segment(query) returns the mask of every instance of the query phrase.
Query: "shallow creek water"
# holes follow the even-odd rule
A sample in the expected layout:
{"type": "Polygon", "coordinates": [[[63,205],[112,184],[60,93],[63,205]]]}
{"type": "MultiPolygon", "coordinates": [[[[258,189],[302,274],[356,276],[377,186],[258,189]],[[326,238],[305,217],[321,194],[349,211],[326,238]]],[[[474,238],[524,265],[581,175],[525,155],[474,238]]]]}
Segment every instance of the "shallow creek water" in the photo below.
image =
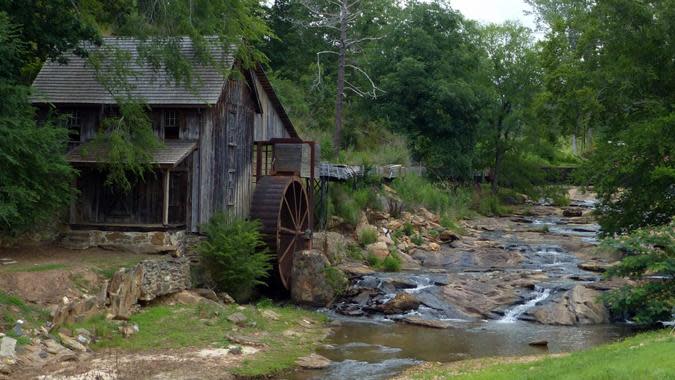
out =
{"type": "MultiPolygon", "coordinates": [[[[287,378],[297,380],[320,379],[384,379],[391,378],[407,368],[425,361],[448,362],[472,358],[495,356],[514,356],[575,351],[615,340],[632,333],[630,326],[623,324],[580,326],[551,326],[521,320],[527,311],[574,285],[598,281],[598,274],[577,269],[579,259],[556,244],[535,244],[519,239],[518,231],[508,231],[508,238],[504,237],[501,230],[484,233],[487,238],[499,242],[505,251],[518,251],[524,259],[514,267],[497,269],[502,272],[527,270],[544,272],[548,276],[544,282],[536,284],[533,289],[521,289],[520,301],[496,311],[490,319],[468,320],[454,315],[452,305],[436,305],[441,302],[437,295],[448,273],[458,273],[469,276],[482,276],[487,269],[467,267],[423,268],[417,271],[394,274],[377,273],[364,277],[352,286],[366,285],[380,290],[383,303],[399,292],[404,291],[415,295],[424,301],[418,310],[399,315],[366,314],[351,316],[342,315],[332,310],[323,310],[337,322],[332,333],[318,353],[332,360],[333,364],[324,370],[301,370],[288,374],[287,378]],[[440,321],[451,326],[444,330],[396,322],[409,316],[440,321]],[[391,288],[392,277],[396,277],[396,283],[407,283],[405,288],[391,288]],[[528,343],[547,340],[548,346],[533,346],[528,343]]],[[[575,224],[558,216],[541,215],[530,219],[529,223],[536,229],[546,225],[550,234],[562,236],[566,239],[577,239],[587,244],[596,244],[597,224],[575,224]]],[[[593,203],[576,205],[580,207],[591,207],[593,203]]]]}

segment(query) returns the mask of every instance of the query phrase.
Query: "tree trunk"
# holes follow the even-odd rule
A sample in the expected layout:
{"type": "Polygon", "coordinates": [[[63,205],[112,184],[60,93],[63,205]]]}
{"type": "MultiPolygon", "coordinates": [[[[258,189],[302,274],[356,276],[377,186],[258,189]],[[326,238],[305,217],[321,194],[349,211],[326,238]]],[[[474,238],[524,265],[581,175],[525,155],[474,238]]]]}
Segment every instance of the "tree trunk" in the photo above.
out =
{"type": "Polygon", "coordinates": [[[492,178],[491,189],[492,194],[496,196],[498,189],[498,185],[499,169],[501,164],[502,158],[502,148],[501,144],[502,132],[502,122],[503,118],[500,116],[498,119],[496,127],[495,140],[494,142],[495,146],[495,158],[492,178]]]}
{"type": "Polygon", "coordinates": [[[498,191],[498,180],[499,168],[501,164],[501,150],[499,144],[499,137],[497,137],[495,153],[495,164],[494,166],[491,187],[491,191],[493,195],[496,195],[498,191]]]}
{"type": "Polygon", "coordinates": [[[346,2],[342,2],[340,13],[340,40],[338,56],[338,66],[337,89],[335,115],[335,127],[333,143],[335,156],[339,153],[341,145],[341,137],[343,121],[344,86],[345,76],[346,54],[347,28],[348,9],[346,2]]]}

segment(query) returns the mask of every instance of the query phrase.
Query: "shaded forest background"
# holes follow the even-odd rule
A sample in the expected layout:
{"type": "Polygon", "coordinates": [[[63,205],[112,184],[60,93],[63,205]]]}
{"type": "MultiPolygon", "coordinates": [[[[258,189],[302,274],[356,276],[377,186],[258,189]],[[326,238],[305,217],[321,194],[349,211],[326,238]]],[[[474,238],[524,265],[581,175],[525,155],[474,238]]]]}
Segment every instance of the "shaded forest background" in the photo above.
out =
{"type": "MultiPolygon", "coordinates": [[[[55,0],[23,2],[4,0],[0,2],[0,31],[2,147],[0,222],[4,231],[20,231],[50,218],[69,201],[73,172],[62,159],[66,137],[57,114],[47,125],[37,128],[27,99],[31,82],[45,60],[63,60],[62,54],[70,49],[86,56],[82,41],[97,45],[103,35],[133,36],[145,42],[141,56],[158,69],[170,72],[175,80],[192,86],[191,62],[176,53],[178,37],[189,36],[200,49],[199,61],[216,65],[207,45],[214,39],[223,46],[238,45],[238,59],[245,67],[260,61],[266,66],[292,118],[305,138],[321,141],[323,159],[355,164],[422,163],[433,179],[469,183],[477,173],[489,171],[494,193],[501,186],[532,193],[546,182],[542,168],[565,165],[579,166],[579,181],[593,185],[600,197],[600,221],[606,234],[625,232],[642,226],[668,223],[675,212],[673,154],[674,134],[673,93],[673,25],[675,7],[672,1],[641,1],[529,0],[544,37],[536,41],[531,30],[510,21],[501,25],[481,25],[463,17],[445,1],[424,2],[414,1],[278,0],[262,4],[254,0],[148,1],[55,0]]],[[[150,149],[155,146],[142,99],[134,99],[123,84],[124,64],[101,78],[119,102],[122,117],[102,124],[101,141],[120,145],[110,171],[110,182],[128,188],[129,172],[140,178],[150,149]]],[[[90,57],[95,68],[101,57],[90,57]]],[[[123,63],[125,56],[113,57],[123,63]]]]}
{"type": "Polygon", "coordinates": [[[66,116],[54,114],[38,126],[29,98],[31,84],[45,60],[63,60],[63,54],[72,50],[87,58],[119,105],[120,115],[103,121],[96,142],[113,146],[107,184],[125,192],[149,167],[150,150],[162,143],[154,137],[143,99],[134,98],[127,82],[130,57],[119,51],[91,54],[84,47],[100,44],[102,35],[140,38],[140,57],[158,70],[166,70],[176,82],[194,87],[199,81],[191,75],[193,62],[177,53],[180,37],[190,37],[198,50],[197,63],[219,66],[210,53],[214,43],[225,49],[237,46],[237,59],[245,69],[258,62],[264,65],[302,137],[322,143],[322,159],[353,164],[423,164],[435,186],[417,182],[408,192],[439,200],[445,211],[451,212],[457,185],[472,183],[477,173],[490,173],[492,196],[504,188],[538,197],[547,194],[546,167],[574,167],[578,184],[592,185],[599,198],[597,213],[604,235],[615,236],[634,232],[624,250],[631,257],[617,273],[632,276],[665,271],[671,279],[659,288],[623,294],[612,302],[620,308],[644,309],[644,300],[655,300],[659,305],[646,320],[666,315],[674,300],[672,281],[675,265],[672,241],[672,219],[675,214],[675,32],[675,2],[671,0],[527,0],[538,21],[541,39],[535,39],[533,31],[513,22],[485,26],[465,18],[446,1],[344,0],[153,0],[0,0],[0,139],[0,235],[15,236],[54,224],[74,196],[73,180],[77,174],[65,161],[68,137],[66,116]]]}

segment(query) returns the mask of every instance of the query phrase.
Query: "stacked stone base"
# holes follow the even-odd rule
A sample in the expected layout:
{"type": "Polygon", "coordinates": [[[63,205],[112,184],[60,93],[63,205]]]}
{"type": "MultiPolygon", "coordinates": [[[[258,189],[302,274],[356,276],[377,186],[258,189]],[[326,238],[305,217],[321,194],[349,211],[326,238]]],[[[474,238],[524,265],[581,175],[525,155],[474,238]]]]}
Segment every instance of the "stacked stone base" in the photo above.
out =
{"type": "Polygon", "coordinates": [[[186,289],[190,289],[192,285],[189,259],[184,258],[174,259],[145,260],[131,268],[122,268],[115,273],[110,281],[105,283],[99,294],[95,296],[88,296],[83,299],[65,302],[55,307],[52,312],[52,321],[55,325],[59,325],[76,322],[106,310],[112,318],[126,319],[130,317],[139,301],[150,301],[159,297],[179,292],[186,289]]]}
{"type": "Polygon", "coordinates": [[[169,253],[179,256],[183,254],[185,250],[185,242],[186,232],[182,230],[176,231],[123,232],[119,231],[85,230],[71,230],[66,235],[61,242],[62,246],[72,249],[85,249],[93,247],[98,247],[106,249],[148,254],[161,253],[169,253]]]}

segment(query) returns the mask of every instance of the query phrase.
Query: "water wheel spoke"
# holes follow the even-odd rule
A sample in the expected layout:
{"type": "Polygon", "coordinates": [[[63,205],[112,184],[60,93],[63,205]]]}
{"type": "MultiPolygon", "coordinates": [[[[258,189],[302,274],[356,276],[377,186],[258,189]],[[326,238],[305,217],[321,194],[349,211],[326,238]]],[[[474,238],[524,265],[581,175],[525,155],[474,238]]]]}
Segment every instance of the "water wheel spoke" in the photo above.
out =
{"type": "MultiPolygon", "coordinates": [[[[284,197],[284,203],[292,220],[292,222],[294,226],[297,225],[296,219],[294,215],[294,213],[291,207],[288,202],[287,197],[284,197]]],[[[281,218],[281,215],[280,216],[281,218]]]]}
{"type": "Polygon", "coordinates": [[[297,235],[298,233],[297,231],[283,226],[280,226],[280,227],[279,231],[284,235],[297,235]]]}
{"type": "Polygon", "coordinates": [[[298,185],[294,185],[294,192],[298,201],[296,209],[296,220],[300,220],[300,214],[302,203],[302,196],[301,191],[302,193],[302,187],[298,185]]]}
{"type": "Polygon", "coordinates": [[[279,256],[278,260],[280,263],[285,260],[286,257],[289,251],[292,249],[295,251],[296,242],[297,238],[297,235],[294,235],[294,236],[290,243],[286,248],[282,254],[282,255],[279,256]]]}
{"type": "Polygon", "coordinates": [[[307,218],[309,214],[309,210],[306,208],[305,207],[303,215],[301,219],[300,224],[299,226],[301,230],[303,230],[305,225],[305,221],[307,218]]]}

